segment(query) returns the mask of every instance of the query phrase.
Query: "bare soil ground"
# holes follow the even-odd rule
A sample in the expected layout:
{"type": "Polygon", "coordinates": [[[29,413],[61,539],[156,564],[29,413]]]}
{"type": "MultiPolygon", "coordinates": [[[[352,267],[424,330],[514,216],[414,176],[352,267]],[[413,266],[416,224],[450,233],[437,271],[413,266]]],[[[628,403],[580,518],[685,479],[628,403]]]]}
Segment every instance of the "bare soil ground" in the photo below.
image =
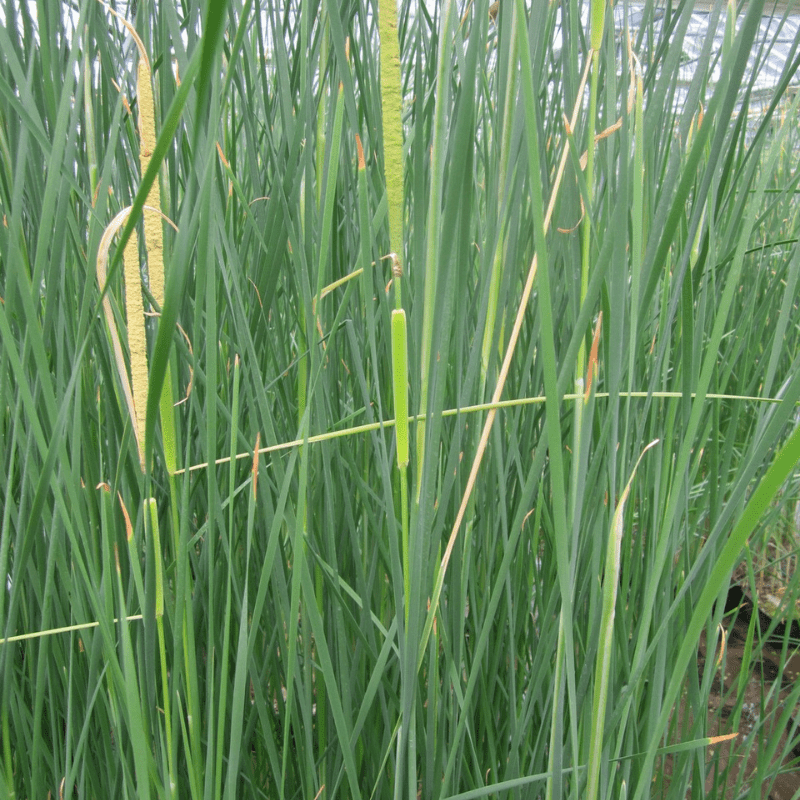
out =
{"type": "MultiPolygon", "coordinates": [[[[772,622],[767,614],[755,610],[752,599],[735,583],[729,595],[722,636],[715,653],[707,654],[705,636],[701,640],[698,657],[701,681],[707,667],[715,671],[708,708],[707,729],[709,736],[721,736],[737,732],[737,738],[707,748],[706,757],[706,791],[716,784],[718,793],[724,781],[726,798],[737,798],[760,783],[760,792],[748,795],[768,800],[797,800],[800,796],[800,706],[797,689],[800,672],[800,626],[794,621],[789,632],[787,654],[782,661],[785,626],[773,627],[771,637],[765,640],[772,622]],[[747,657],[748,631],[754,614],[758,614],[753,630],[752,658],[747,657]],[[774,753],[767,752],[767,745],[778,725],[782,727],[774,753]],[[763,776],[772,771],[777,762],[783,768],[774,780],[766,780],[763,776]],[[743,665],[750,673],[742,676],[743,665]]],[[[684,701],[681,718],[688,713],[684,701]]]]}

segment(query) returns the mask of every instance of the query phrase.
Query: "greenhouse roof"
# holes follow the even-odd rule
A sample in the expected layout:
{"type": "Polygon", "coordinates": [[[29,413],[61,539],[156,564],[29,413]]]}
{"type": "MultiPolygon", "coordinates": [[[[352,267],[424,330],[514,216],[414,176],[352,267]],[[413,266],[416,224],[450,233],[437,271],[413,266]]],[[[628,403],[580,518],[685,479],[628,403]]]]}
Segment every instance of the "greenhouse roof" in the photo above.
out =
{"type": "MultiPolygon", "coordinates": [[[[759,31],[755,40],[758,45],[751,53],[745,74],[745,85],[750,82],[748,76],[752,76],[752,90],[750,98],[750,113],[758,117],[764,105],[769,102],[774,90],[797,59],[800,42],[800,2],[789,0],[785,2],[766,4],[759,31]]],[[[725,5],[708,2],[695,2],[682,43],[682,62],[678,95],[679,100],[694,77],[696,65],[710,41],[711,62],[714,66],[711,76],[712,85],[720,78],[723,65],[722,55],[727,19],[725,5]]],[[[634,42],[641,25],[645,22],[645,14],[653,14],[653,28],[657,32],[668,18],[665,8],[656,8],[654,13],[652,4],[638,3],[616,3],[614,11],[616,28],[621,33],[625,30],[627,13],[627,25],[634,42]]],[[[783,95],[790,99],[800,84],[800,73],[795,67],[788,84],[795,89],[783,95]]],[[[636,51],[645,68],[647,64],[647,53],[644,45],[636,51]]],[[[745,8],[741,6],[736,22],[737,31],[743,22],[745,8]]]]}

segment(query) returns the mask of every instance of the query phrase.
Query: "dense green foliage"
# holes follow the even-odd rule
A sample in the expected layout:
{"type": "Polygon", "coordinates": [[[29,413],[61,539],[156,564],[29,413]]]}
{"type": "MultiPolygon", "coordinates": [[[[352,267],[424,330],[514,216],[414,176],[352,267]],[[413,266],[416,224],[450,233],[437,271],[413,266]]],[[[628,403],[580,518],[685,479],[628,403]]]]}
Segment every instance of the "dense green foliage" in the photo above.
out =
{"type": "MultiPolygon", "coordinates": [[[[782,32],[760,0],[709,12],[726,32],[720,52],[709,35],[688,81],[681,69],[691,6],[645,4],[628,39],[600,1],[579,13],[580,3],[503,1],[491,18],[486,3],[401,3],[398,11],[404,131],[403,164],[384,165],[377,5],[364,0],[138,2],[132,21],[151,57],[158,141],[141,175],[136,53],[129,31],[96,0],[8,2],[0,30],[0,410],[0,576],[0,795],[11,798],[271,798],[624,797],[721,795],[740,775],[736,796],[758,797],[777,770],[791,768],[800,683],[783,706],[765,698],[758,724],[729,745],[737,757],[721,765],[706,737],[738,730],[744,695],[733,695],[734,713],[710,729],[705,699],[726,664],[718,626],[730,577],[744,550],[754,580],[752,549],[793,513],[798,487],[790,478],[800,452],[798,124],[800,41],[792,41],[782,79],[765,100],[755,76],[782,32]],[[160,181],[163,224],[166,287],[163,306],[145,290],[149,367],[144,473],[96,278],[101,236],[117,212],[134,204],[121,238],[138,228],[152,179],[160,181]],[[396,464],[394,416],[391,313],[399,301],[406,313],[410,414],[408,483],[396,464]],[[392,279],[385,175],[403,175],[403,279],[392,279]],[[697,669],[700,634],[723,661],[697,669]],[[754,752],[761,766],[757,781],[737,769],[754,752]]],[[[118,235],[109,251],[107,292],[128,363],[122,254],[118,235]]],[[[150,240],[139,244],[147,287],[150,240]]],[[[785,589],[788,608],[800,592],[797,577],[785,589]]],[[[797,646],[786,632],[782,660],[797,646]]]]}

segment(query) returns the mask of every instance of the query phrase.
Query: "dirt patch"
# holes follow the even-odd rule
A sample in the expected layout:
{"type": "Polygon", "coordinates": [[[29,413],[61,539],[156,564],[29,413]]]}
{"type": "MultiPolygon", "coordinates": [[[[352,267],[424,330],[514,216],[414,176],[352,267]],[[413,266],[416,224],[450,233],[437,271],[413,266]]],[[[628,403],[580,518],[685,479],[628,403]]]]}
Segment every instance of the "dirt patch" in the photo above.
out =
{"type": "Polygon", "coordinates": [[[708,708],[707,731],[711,737],[738,732],[735,739],[708,748],[707,756],[706,789],[710,791],[716,784],[717,796],[736,797],[758,782],[762,783],[760,796],[765,800],[792,800],[800,795],[800,650],[800,628],[795,620],[786,638],[785,625],[775,626],[767,615],[755,610],[752,602],[737,584],[730,591],[717,652],[707,653],[705,635],[701,640],[697,657],[701,681],[706,669],[711,668],[714,672],[708,708]],[[763,776],[774,773],[777,764],[782,768],[774,779],[766,780],[763,776]],[[748,633],[752,625],[752,641],[748,646],[748,633]]]}

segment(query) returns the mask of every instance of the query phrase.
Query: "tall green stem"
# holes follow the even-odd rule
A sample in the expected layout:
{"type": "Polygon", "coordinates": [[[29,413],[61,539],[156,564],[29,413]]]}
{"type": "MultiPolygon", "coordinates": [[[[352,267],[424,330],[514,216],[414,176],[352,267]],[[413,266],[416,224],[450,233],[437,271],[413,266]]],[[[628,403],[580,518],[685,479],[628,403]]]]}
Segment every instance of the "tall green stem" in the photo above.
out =
{"type": "MultiPolygon", "coordinates": [[[[516,64],[516,27],[518,20],[516,5],[510,7],[511,22],[507,56],[510,79],[506,82],[501,133],[497,194],[497,208],[501,209],[510,176],[509,171],[509,160],[515,101],[518,91],[517,70],[511,66],[516,64]]],[[[499,292],[503,274],[503,266],[506,254],[507,215],[498,219],[499,229],[497,245],[492,266],[487,314],[481,353],[481,399],[484,395],[498,310],[499,292]]],[[[503,345],[501,340],[499,350],[502,354],[503,345]]]]}

